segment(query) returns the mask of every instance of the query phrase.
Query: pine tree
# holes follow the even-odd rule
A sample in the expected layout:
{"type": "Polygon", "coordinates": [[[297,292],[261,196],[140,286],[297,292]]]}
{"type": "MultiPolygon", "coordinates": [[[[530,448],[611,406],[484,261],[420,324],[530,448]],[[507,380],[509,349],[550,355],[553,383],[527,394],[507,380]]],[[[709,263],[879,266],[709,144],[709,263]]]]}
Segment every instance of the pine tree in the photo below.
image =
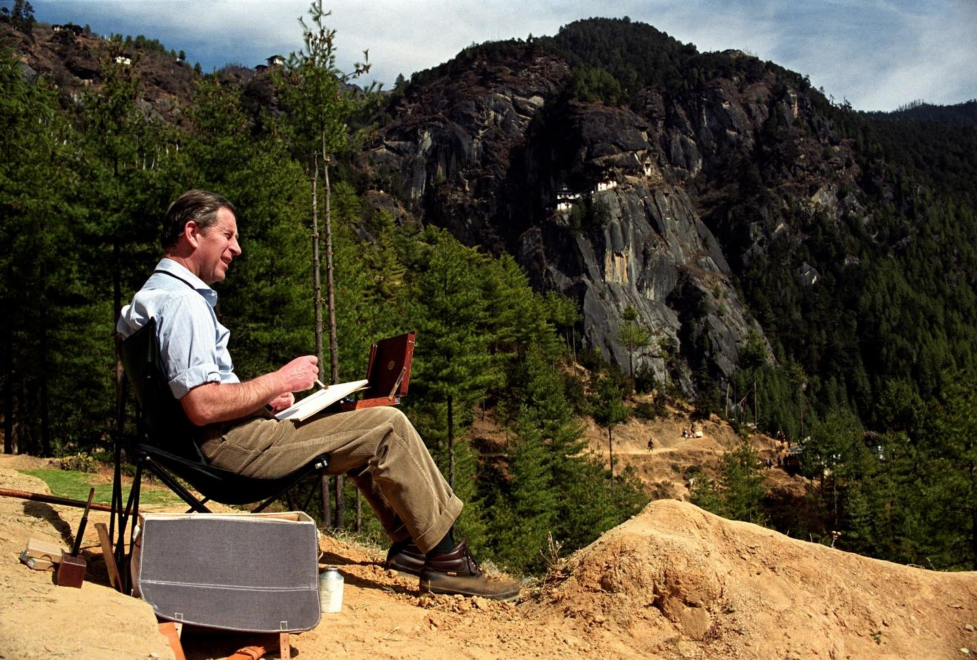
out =
{"type": "Polygon", "coordinates": [[[219,285],[224,323],[233,329],[235,369],[244,379],[268,372],[300,354],[308,354],[313,344],[311,300],[306,292],[310,274],[307,234],[301,223],[310,197],[302,166],[290,158],[285,145],[272,135],[256,137],[237,93],[211,78],[199,84],[190,116],[194,131],[184,142],[181,160],[175,164],[171,177],[184,183],[174,189],[173,195],[190,185],[213,190],[230,199],[238,210],[243,255],[234,262],[233,275],[219,285]]]}
{"type": "Polygon", "coordinates": [[[763,485],[764,477],[760,469],[760,463],[755,450],[749,442],[743,439],[734,451],[724,454],[720,470],[720,487],[722,495],[724,514],[727,518],[762,524],[764,520],[762,501],[766,491],[763,485]]]}
{"type": "Polygon", "coordinates": [[[71,171],[81,158],[77,136],[58,109],[57,90],[44,75],[29,84],[21,74],[17,59],[7,50],[0,47],[0,122],[6,127],[0,134],[0,309],[0,381],[3,391],[4,451],[49,455],[65,445],[91,441],[99,435],[93,428],[103,419],[105,395],[104,364],[108,316],[106,312],[101,325],[91,315],[102,309],[97,290],[92,291],[89,271],[78,268],[76,255],[84,216],[78,202],[78,177],[71,171]]]}
{"type": "Polygon", "coordinates": [[[613,490],[614,484],[613,429],[618,424],[628,420],[628,410],[623,403],[623,394],[616,380],[609,375],[599,375],[593,385],[593,391],[590,402],[594,420],[601,426],[605,427],[608,432],[609,462],[610,468],[610,485],[613,490]]]}
{"type": "Polygon", "coordinates": [[[950,384],[936,404],[934,419],[928,430],[931,456],[929,499],[932,505],[929,512],[936,548],[934,553],[938,566],[954,569],[977,570],[977,390],[974,379],[953,373],[946,378],[950,384]]]}
{"type": "Polygon", "coordinates": [[[414,386],[432,401],[445,404],[445,423],[448,458],[448,481],[454,488],[455,480],[454,441],[463,416],[468,415],[473,404],[480,399],[489,385],[497,379],[488,350],[491,338],[485,330],[489,326],[486,305],[479,285],[478,272],[486,260],[478,251],[463,246],[444,231],[432,230],[425,235],[431,247],[412,285],[411,300],[411,316],[417,329],[418,343],[415,355],[415,369],[414,386]]]}
{"type": "Polygon", "coordinates": [[[575,327],[577,322],[581,320],[581,314],[577,303],[571,298],[560,295],[553,291],[548,291],[545,295],[546,304],[548,311],[548,318],[558,329],[562,329],[565,335],[566,348],[571,355],[574,362],[576,361],[575,344],[575,327]]]}
{"type": "Polygon", "coordinates": [[[759,460],[755,451],[747,439],[741,439],[735,449],[724,454],[721,460],[716,480],[712,480],[701,473],[695,476],[695,482],[691,490],[691,499],[692,503],[706,510],[729,519],[764,524],[765,518],[762,507],[762,502],[766,492],[763,483],[764,477],[760,469],[759,460]]]}

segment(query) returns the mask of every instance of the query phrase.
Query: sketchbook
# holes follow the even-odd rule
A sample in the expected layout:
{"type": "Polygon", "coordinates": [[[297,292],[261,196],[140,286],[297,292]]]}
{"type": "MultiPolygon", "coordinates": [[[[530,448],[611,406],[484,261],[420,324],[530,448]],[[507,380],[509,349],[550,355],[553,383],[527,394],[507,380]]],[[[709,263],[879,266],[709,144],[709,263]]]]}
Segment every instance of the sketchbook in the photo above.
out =
{"type": "Polygon", "coordinates": [[[280,421],[289,420],[300,422],[358,391],[367,388],[369,380],[356,381],[331,385],[301,400],[290,407],[275,414],[275,418],[280,421]]]}
{"type": "Polygon", "coordinates": [[[385,339],[372,345],[367,365],[367,379],[331,385],[307,397],[275,415],[275,419],[301,422],[330,406],[340,401],[339,410],[346,411],[384,405],[397,405],[408,390],[415,342],[415,332],[385,339]],[[361,399],[354,401],[349,398],[360,390],[365,390],[361,399]]]}

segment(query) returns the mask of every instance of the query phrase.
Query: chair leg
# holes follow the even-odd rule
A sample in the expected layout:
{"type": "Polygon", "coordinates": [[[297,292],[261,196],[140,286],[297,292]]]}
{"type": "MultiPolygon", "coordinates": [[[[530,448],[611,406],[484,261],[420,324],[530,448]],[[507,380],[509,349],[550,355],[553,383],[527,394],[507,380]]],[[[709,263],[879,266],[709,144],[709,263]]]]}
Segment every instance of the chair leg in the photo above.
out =
{"type": "MultiPolygon", "coordinates": [[[[130,518],[137,517],[142,467],[141,463],[137,463],[133,484],[130,490],[128,501],[123,505],[121,478],[121,463],[119,462],[121,451],[117,449],[117,458],[116,473],[114,477],[110,538],[115,539],[113,552],[119,572],[121,591],[126,594],[131,593],[131,578],[130,565],[131,553],[126,553],[126,534],[130,518]]],[[[128,541],[131,550],[135,527],[133,523],[128,541]]]]}
{"type": "Polygon", "coordinates": [[[324,472],[319,472],[315,480],[314,484],[300,510],[307,510],[311,502],[313,497],[321,491],[321,487],[324,476],[324,472]]]}
{"type": "Polygon", "coordinates": [[[186,503],[191,507],[191,512],[207,513],[211,513],[210,509],[203,503],[207,500],[202,501],[196,498],[171,475],[165,470],[158,466],[151,457],[147,456],[145,460],[147,468],[162,481],[186,503]]]}

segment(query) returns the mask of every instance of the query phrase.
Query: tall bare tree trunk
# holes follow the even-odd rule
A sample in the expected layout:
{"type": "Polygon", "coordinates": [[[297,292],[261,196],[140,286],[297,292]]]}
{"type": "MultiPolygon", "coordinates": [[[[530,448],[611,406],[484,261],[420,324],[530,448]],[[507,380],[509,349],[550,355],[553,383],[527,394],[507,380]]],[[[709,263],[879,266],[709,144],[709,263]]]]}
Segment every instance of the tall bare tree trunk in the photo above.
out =
{"type": "Polygon", "coordinates": [[[4,406],[3,410],[4,420],[4,454],[13,454],[13,373],[13,355],[12,332],[9,319],[5,325],[4,340],[3,368],[4,378],[4,406]]]}
{"type": "MultiPolygon", "coordinates": [[[[328,156],[323,152],[324,168],[325,196],[326,265],[328,310],[329,318],[329,334],[331,361],[331,384],[339,383],[338,341],[335,311],[335,298],[331,218],[331,187],[329,175],[329,163],[328,156]]],[[[336,518],[335,525],[337,529],[343,529],[345,522],[345,501],[343,496],[344,476],[336,475],[336,518]]]]}
{"type": "Polygon", "coordinates": [[[112,331],[114,350],[115,405],[114,409],[116,433],[121,435],[124,429],[124,372],[121,357],[121,340],[115,330],[116,324],[120,316],[122,307],[121,278],[119,262],[120,258],[120,245],[116,239],[113,243],[113,257],[114,261],[113,278],[113,318],[112,331]]]}
{"type": "Polygon", "coordinates": [[[329,331],[331,362],[331,383],[339,383],[338,339],[336,325],[332,235],[331,226],[331,190],[328,161],[325,161],[324,166],[325,193],[326,197],[325,202],[326,261],[327,291],[329,322],[329,331]]]}
{"type": "Polygon", "coordinates": [[[46,301],[42,298],[40,308],[41,312],[40,325],[40,339],[39,343],[40,351],[39,369],[40,373],[39,392],[40,414],[40,439],[42,456],[52,456],[49,416],[48,375],[50,371],[48,364],[49,357],[48,348],[48,332],[47,327],[48,321],[46,311],[46,301]]]}
{"type": "Polygon", "coordinates": [[[453,398],[449,395],[447,398],[447,415],[448,437],[449,469],[449,484],[453,490],[455,486],[455,464],[454,441],[453,412],[453,398]]]}
{"type": "MultiPolygon", "coordinates": [[[[319,244],[317,186],[319,170],[318,156],[314,154],[314,174],[312,180],[312,231],[313,273],[313,289],[315,329],[315,354],[317,358],[319,367],[319,379],[323,380],[324,372],[323,327],[319,244]]],[[[323,523],[328,527],[331,523],[330,486],[330,477],[324,477],[321,483],[321,499],[323,515],[323,523]]]]}
{"type": "Polygon", "coordinates": [[[314,318],[315,326],[315,354],[318,360],[320,381],[324,376],[323,323],[322,312],[322,297],[320,267],[321,267],[319,245],[317,187],[319,168],[318,156],[314,156],[314,175],[312,181],[312,231],[313,273],[314,318]]]}

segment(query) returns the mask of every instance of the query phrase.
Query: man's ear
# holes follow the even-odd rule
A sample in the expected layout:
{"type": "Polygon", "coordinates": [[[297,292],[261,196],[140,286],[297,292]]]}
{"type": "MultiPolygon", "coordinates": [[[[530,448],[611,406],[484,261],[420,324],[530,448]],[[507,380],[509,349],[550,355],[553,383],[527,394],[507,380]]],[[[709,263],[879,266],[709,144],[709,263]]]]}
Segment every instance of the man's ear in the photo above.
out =
{"type": "Polygon", "coordinates": [[[196,221],[190,220],[185,224],[184,234],[189,244],[194,248],[198,247],[200,237],[202,232],[201,229],[196,221]]]}

